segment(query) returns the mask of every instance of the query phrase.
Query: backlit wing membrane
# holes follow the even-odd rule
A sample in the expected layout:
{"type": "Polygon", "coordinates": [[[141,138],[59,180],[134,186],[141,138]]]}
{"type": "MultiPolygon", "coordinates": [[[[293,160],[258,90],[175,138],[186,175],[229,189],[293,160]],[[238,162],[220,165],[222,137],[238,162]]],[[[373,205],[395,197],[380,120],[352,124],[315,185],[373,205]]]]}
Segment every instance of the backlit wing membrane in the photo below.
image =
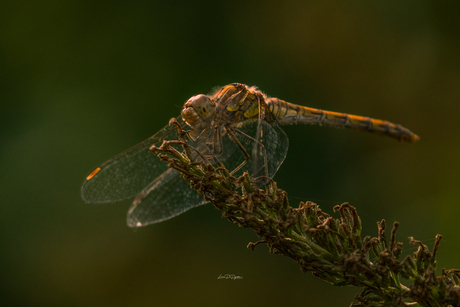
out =
{"type": "MultiPolygon", "coordinates": [[[[140,192],[156,178],[162,175],[168,168],[167,164],[161,161],[155,154],[149,150],[152,145],[160,146],[164,140],[177,140],[178,136],[177,127],[168,125],[153,136],[136,145],[105,162],[92,171],[83,184],[81,191],[82,198],[87,202],[98,203],[113,202],[136,196],[140,192]]],[[[180,116],[176,119],[180,124],[185,125],[180,116]]]]}

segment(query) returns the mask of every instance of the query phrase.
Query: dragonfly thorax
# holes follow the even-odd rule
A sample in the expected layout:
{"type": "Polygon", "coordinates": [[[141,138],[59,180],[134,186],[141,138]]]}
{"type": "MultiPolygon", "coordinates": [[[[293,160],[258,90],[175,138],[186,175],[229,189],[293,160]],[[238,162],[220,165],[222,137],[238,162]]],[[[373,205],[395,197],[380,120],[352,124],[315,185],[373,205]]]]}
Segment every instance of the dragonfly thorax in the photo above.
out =
{"type": "Polygon", "coordinates": [[[205,95],[201,94],[192,97],[185,103],[183,108],[181,114],[185,122],[191,127],[196,130],[202,130],[210,127],[215,117],[216,111],[215,102],[205,95]]]}

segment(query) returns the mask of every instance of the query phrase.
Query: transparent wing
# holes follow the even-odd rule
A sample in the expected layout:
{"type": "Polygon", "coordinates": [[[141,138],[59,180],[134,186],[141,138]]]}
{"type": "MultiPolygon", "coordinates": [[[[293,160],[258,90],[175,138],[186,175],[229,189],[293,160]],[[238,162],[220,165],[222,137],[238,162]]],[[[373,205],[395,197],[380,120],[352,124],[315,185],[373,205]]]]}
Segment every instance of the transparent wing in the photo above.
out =
{"type": "MultiPolygon", "coordinates": [[[[153,136],[146,140],[121,153],[109,160],[103,163],[90,173],[82,185],[81,192],[82,197],[86,202],[97,203],[113,202],[136,196],[140,192],[156,178],[162,175],[168,168],[167,164],[163,162],[154,154],[149,150],[152,145],[160,146],[164,140],[178,139],[177,127],[168,125],[153,136]]],[[[180,115],[176,120],[182,125],[185,125],[180,115]]]]}
{"type": "MultiPolygon", "coordinates": [[[[278,124],[276,121],[271,124],[265,121],[261,121],[260,128],[261,132],[259,135],[260,139],[259,140],[264,147],[266,151],[268,159],[268,173],[270,178],[273,178],[286,157],[289,145],[289,140],[286,134],[278,124]]],[[[260,156],[256,161],[255,168],[257,169],[261,169],[261,164],[263,162],[260,156]]],[[[259,156],[265,152],[261,150],[260,151],[260,147],[256,147],[252,150],[260,154],[257,156],[259,156]]]]}
{"type": "Polygon", "coordinates": [[[177,170],[169,169],[156,179],[139,194],[134,201],[128,213],[127,220],[128,227],[140,227],[166,220],[178,215],[194,207],[205,204],[203,197],[190,187],[190,183],[183,178],[177,170]]]}
{"type": "MultiPolygon", "coordinates": [[[[130,227],[138,227],[166,220],[182,213],[192,208],[206,203],[201,195],[191,189],[189,182],[184,180],[178,171],[171,169],[154,154],[149,150],[152,145],[160,146],[164,140],[178,140],[177,126],[166,126],[155,135],[105,162],[91,172],[83,184],[81,193],[84,201],[95,203],[111,202],[137,196],[128,213],[127,222],[130,227]]],[[[288,139],[286,135],[276,122],[270,124],[263,120],[251,120],[231,126],[230,130],[238,141],[239,145],[222,129],[222,138],[223,154],[217,158],[231,171],[236,168],[246,160],[242,148],[249,154],[250,160],[238,171],[237,175],[247,171],[256,176],[262,176],[266,174],[273,177],[286,156],[288,145],[288,139]]],[[[204,154],[207,150],[206,143],[212,141],[206,138],[202,138],[195,142],[189,140],[190,145],[204,154]]],[[[176,120],[183,128],[185,123],[180,116],[176,120]]]]}

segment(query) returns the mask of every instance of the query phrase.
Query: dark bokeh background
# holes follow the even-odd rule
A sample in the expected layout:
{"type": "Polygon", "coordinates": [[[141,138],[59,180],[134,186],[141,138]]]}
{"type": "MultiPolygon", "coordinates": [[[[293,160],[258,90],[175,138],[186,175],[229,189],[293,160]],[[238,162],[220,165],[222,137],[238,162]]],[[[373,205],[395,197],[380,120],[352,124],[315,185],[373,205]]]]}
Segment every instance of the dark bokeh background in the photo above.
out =
{"type": "Polygon", "coordinates": [[[0,5],[0,190],[1,212],[0,300],[2,306],[181,306],[278,305],[347,306],[359,289],[334,287],[300,271],[298,266],[286,257],[268,254],[266,247],[259,246],[254,253],[245,248],[248,242],[258,240],[251,230],[239,228],[220,217],[220,213],[211,206],[203,206],[163,223],[132,231],[124,224],[130,201],[113,204],[89,205],[80,200],[79,190],[84,177],[94,166],[155,133],[180,112],[181,105],[192,95],[209,92],[214,86],[237,82],[256,85],[270,95],[307,106],[386,119],[407,126],[422,138],[417,144],[403,144],[382,136],[326,127],[286,126],[291,143],[288,157],[275,178],[281,188],[288,190],[293,206],[301,200],[316,200],[328,213],[335,204],[346,201],[360,209],[366,234],[376,235],[376,221],[385,218],[390,225],[395,219],[402,223],[398,237],[410,253],[406,238],[411,235],[430,243],[438,232],[444,235],[438,259],[440,268],[459,268],[460,239],[458,235],[460,154],[459,137],[460,61],[458,1],[389,1],[384,3],[329,1],[253,1],[231,2],[201,1],[128,1],[121,5],[110,1],[70,1],[4,2],[0,5]],[[228,273],[243,276],[242,280],[217,280],[218,275],[228,273]]]}

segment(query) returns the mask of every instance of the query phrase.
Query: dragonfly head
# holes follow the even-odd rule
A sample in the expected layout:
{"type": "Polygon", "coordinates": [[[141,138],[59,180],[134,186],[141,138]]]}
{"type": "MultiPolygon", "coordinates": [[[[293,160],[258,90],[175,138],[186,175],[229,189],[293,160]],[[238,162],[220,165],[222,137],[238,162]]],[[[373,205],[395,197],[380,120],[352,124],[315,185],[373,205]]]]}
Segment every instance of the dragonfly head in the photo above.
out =
{"type": "Polygon", "coordinates": [[[207,128],[211,126],[211,124],[215,117],[216,112],[215,107],[215,102],[205,95],[202,94],[192,97],[185,103],[183,108],[181,114],[185,122],[191,127],[196,130],[202,130],[207,128]]]}

